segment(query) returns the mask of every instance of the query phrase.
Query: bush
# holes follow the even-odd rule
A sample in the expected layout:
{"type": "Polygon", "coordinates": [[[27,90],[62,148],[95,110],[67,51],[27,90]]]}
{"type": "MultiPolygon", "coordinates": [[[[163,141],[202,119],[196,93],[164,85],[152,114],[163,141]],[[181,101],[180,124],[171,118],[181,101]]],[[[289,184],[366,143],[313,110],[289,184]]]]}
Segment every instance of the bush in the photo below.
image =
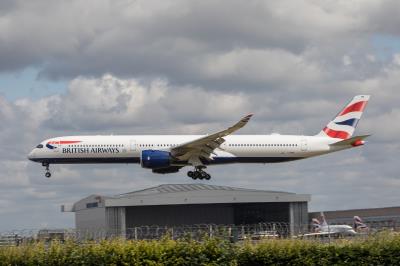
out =
{"type": "Polygon", "coordinates": [[[400,265],[400,237],[389,233],[363,240],[342,240],[331,243],[321,243],[313,241],[299,240],[267,240],[257,243],[249,243],[233,244],[223,240],[213,238],[198,242],[190,239],[180,240],[163,239],[158,241],[137,241],[113,240],[98,242],[75,243],[71,241],[63,244],[56,242],[46,245],[44,243],[32,244],[16,247],[0,247],[0,265],[358,265],[362,264],[371,265],[400,265]]]}
{"type": "Polygon", "coordinates": [[[358,239],[350,240],[340,240],[333,243],[322,243],[314,241],[296,240],[286,240],[270,241],[254,245],[248,244],[240,248],[239,254],[237,261],[239,265],[400,265],[400,236],[385,234],[362,240],[358,239]]]}

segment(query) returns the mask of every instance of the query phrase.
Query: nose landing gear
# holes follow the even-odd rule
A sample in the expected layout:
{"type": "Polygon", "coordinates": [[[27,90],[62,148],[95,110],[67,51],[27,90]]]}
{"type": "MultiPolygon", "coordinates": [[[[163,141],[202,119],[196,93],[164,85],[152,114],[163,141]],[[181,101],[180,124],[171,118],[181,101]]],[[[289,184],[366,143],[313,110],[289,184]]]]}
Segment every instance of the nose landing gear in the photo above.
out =
{"type": "Polygon", "coordinates": [[[42,166],[44,166],[46,171],[45,176],[45,177],[49,178],[51,177],[51,173],[49,169],[49,166],[50,164],[46,162],[44,162],[43,161],[42,166]]]}
{"type": "Polygon", "coordinates": [[[203,180],[203,179],[208,180],[212,179],[211,178],[211,175],[204,171],[200,167],[196,167],[195,170],[196,171],[188,171],[187,173],[188,177],[190,177],[194,180],[198,179],[203,180]]]}

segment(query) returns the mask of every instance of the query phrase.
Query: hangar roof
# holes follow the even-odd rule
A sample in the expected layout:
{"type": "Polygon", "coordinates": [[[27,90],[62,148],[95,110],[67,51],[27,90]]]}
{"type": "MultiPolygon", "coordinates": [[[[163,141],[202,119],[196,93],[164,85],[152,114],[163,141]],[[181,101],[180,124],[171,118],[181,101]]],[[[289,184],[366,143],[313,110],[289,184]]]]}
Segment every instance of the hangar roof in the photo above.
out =
{"type": "Polygon", "coordinates": [[[310,201],[310,195],[306,194],[298,194],[287,192],[261,190],[241,188],[203,184],[166,184],[146,189],[123,194],[110,198],[105,200],[105,207],[130,206],[167,205],[186,204],[207,204],[230,203],[271,202],[303,202],[310,201]]]}
{"type": "Polygon", "coordinates": [[[62,211],[77,211],[93,207],[115,207],[136,206],[169,205],[192,204],[212,204],[235,203],[257,203],[280,202],[308,202],[311,198],[309,194],[298,194],[287,192],[261,190],[202,184],[199,183],[195,184],[165,184],[145,189],[122,194],[112,197],[96,195],[91,195],[80,200],[68,208],[65,206],[62,211]]]}
{"type": "Polygon", "coordinates": [[[263,192],[278,193],[295,194],[290,192],[270,191],[256,190],[254,189],[238,188],[226,186],[222,186],[203,184],[197,183],[199,184],[165,184],[154,187],[122,194],[116,197],[126,197],[138,195],[148,195],[153,194],[172,193],[181,192],[202,191],[236,191],[263,192]]]}

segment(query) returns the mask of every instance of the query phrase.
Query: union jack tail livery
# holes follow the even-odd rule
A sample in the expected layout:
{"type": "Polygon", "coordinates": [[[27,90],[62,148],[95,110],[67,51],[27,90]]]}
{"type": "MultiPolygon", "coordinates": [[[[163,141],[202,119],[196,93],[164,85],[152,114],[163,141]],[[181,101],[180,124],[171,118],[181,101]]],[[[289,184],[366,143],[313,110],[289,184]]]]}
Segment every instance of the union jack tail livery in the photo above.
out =
{"type": "Polygon", "coordinates": [[[356,231],[362,230],[360,231],[368,230],[368,226],[364,223],[363,223],[362,219],[358,216],[354,216],[353,221],[354,219],[354,226],[353,226],[356,231]]]}
{"type": "Polygon", "coordinates": [[[346,107],[331,121],[328,124],[318,135],[321,136],[326,136],[331,138],[335,138],[344,140],[348,139],[352,136],[365,108],[370,97],[369,95],[359,95],[354,97],[346,107]]]}
{"type": "Polygon", "coordinates": [[[311,224],[314,232],[319,232],[321,227],[321,225],[318,219],[317,218],[313,218],[312,221],[312,223],[311,224]]]}
{"type": "Polygon", "coordinates": [[[326,220],[325,216],[323,212],[321,212],[320,217],[321,215],[322,224],[320,225],[324,226],[328,226],[328,224],[326,220]]]}

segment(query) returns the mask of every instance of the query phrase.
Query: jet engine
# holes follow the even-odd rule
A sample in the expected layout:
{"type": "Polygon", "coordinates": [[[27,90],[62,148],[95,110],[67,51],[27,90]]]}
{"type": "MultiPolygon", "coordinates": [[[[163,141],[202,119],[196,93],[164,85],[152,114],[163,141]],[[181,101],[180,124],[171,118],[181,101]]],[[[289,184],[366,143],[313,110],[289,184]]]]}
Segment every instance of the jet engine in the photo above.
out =
{"type": "Polygon", "coordinates": [[[143,150],[141,153],[141,166],[144,168],[155,169],[166,168],[170,166],[171,164],[171,157],[170,152],[166,151],[154,150],[143,150]]]}

